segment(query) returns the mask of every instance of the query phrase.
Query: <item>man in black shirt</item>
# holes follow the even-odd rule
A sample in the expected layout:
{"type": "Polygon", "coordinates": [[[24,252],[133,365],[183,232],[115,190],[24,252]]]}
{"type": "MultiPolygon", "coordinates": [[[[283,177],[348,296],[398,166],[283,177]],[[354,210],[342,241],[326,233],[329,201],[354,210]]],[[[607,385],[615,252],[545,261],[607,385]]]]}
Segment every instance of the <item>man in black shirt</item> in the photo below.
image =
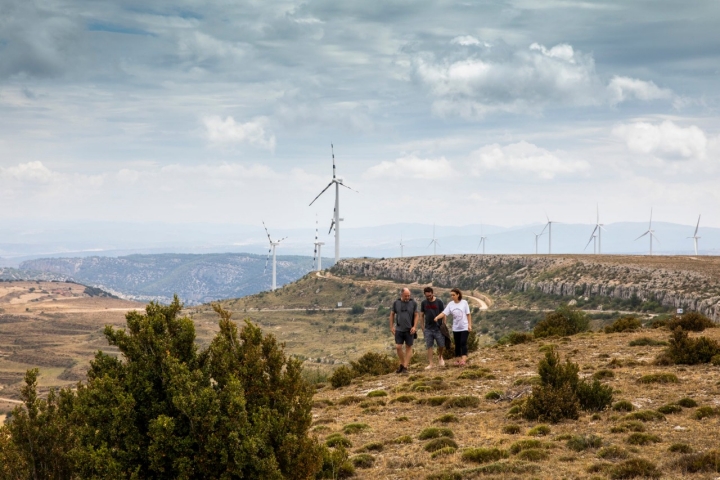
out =
{"type": "Polygon", "coordinates": [[[430,287],[425,287],[424,292],[426,299],[422,301],[420,310],[424,315],[425,320],[424,325],[424,336],[427,349],[428,369],[433,368],[433,344],[436,343],[438,348],[438,365],[442,368],[445,364],[443,358],[443,352],[445,345],[445,339],[440,330],[440,323],[435,321],[435,317],[442,313],[445,307],[444,303],[439,299],[434,296],[434,290],[430,287]]]}
{"type": "Polygon", "coordinates": [[[395,338],[396,350],[401,363],[396,372],[397,373],[407,373],[410,360],[412,356],[412,346],[416,335],[419,316],[416,303],[411,297],[410,289],[404,288],[401,293],[401,297],[394,302],[390,314],[390,328],[395,338]],[[403,344],[407,345],[403,353],[403,344]]]}

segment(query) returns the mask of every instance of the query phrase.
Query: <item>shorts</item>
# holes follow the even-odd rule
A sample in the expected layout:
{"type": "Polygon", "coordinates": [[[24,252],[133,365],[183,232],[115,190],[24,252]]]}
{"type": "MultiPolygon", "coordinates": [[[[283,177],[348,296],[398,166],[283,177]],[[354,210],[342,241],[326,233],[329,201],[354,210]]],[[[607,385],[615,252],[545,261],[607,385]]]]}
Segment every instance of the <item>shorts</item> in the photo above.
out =
{"type": "Polygon", "coordinates": [[[395,344],[398,345],[406,344],[409,346],[413,346],[414,339],[414,335],[409,332],[411,331],[405,331],[403,332],[396,330],[395,335],[395,344]]]}
{"type": "Polygon", "coordinates": [[[424,336],[426,348],[430,349],[433,348],[433,344],[436,343],[439,348],[445,348],[445,338],[439,329],[432,329],[426,328],[424,332],[424,336]]]}

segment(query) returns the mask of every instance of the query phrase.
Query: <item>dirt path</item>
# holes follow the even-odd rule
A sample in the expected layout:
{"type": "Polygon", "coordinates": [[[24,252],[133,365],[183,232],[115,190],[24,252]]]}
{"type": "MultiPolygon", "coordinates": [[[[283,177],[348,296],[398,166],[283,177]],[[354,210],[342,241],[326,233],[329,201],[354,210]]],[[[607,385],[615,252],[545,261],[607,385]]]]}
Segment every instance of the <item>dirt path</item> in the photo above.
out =
{"type": "Polygon", "coordinates": [[[20,404],[24,403],[22,401],[6,398],[0,397],[0,401],[11,403],[20,404]]]}

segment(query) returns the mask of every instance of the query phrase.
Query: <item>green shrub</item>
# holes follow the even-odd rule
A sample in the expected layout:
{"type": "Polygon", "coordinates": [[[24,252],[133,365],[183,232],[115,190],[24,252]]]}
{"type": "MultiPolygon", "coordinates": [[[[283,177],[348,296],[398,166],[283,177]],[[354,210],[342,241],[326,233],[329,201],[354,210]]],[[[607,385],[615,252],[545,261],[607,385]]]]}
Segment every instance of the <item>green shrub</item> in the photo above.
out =
{"type": "Polygon", "coordinates": [[[367,374],[373,376],[385,375],[394,372],[398,365],[397,360],[384,353],[367,352],[355,361],[349,362],[354,376],[358,376],[367,374]]]}
{"type": "Polygon", "coordinates": [[[352,477],[355,473],[353,463],[348,460],[348,454],[344,447],[340,446],[331,450],[332,449],[323,448],[322,464],[321,471],[317,473],[316,478],[321,479],[344,479],[352,477]]]}
{"type": "Polygon", "coordinates": [[[462,460],[466,461],[470,461],[478,463],[487,463],[497,461],[508,457],[508,452],[497,448],[471,448],[466,450],[462,454],[462,460]]]}
{"type": "Polygon", "coordinates": [[[454,434],[451,429],[446,428],[430,427],[422,430],[418,438],[421,440],[423,440],[444,437],[453,438],[454,434]]]}
{"type": "Polygon", "coordinates": [[[367,396],[370,397],[383,397],[387,396],[387,392],[383,390],[376,390],[368,392],[367,396]]]}
{"type": "Polygon", "coordinates": [[[522,428],[518,425],[514,424],[507,424],[509,425],[504,425],[502,429],[502,432],[506,434],[512,434],[512,435],[520,433],[521,429],[522,428]]]}
{"type": "Polygon", "coordinates": [[[545,425],[537,425],[529,430],[527,433],[528,436],[545,436],[550,434],[551,430],[549,426],[545,425]]]}
{"type": "Polygon", "coordinates": [[[346,396],[341,398],[337,401],[338,405],[346,406],[349,405],[362,402],[365,398],[363,397],[352,395],[348,396],[346,396]]]}
{"type": "Polygon", "coordinates": [[[680,328],[685,331],[692,331],[699,332],[704,330],[707,328],[713,328],[717,326],[709,318],[702,314],[697,312],[687,312],[681,316],[672,318],[668,323],[667,326],[670,330],[675,330],[676,328],[680,328]]]}
{"type": "Polygon", "coordinates": [[[442,456],[454,454],[457,450],[456,448],[452,447],[445,447],[431,453],[430,456],[432,459],[442,456]]]}
{"type": "Polygon", "coordinates": [[[676,375],[671,373],[657,373],[645,375],[638,379],[638,383],[648,384],[653,383],[660,383],[664,384],[669,383],[678,383],[679,381],[676,375]]]}
{"type": "Polygon", "coordinates": [[[457,416],[453,414],[445,414],[441,416],[432,421],[438,423],[455,423],[459,422],[459,420],[457,416]]]}
{"type": "Polygon", "coordinates": [[[445,396],[437,396],[433,397],[429,397],[418,400],[418,403],[423,404],[425,404],[431,406],[439,406],[446,402],[447,401],[449,397],[445,396]]]}
{"type": "Polygon", "coordinates": [[[594,449],[598,448],[602,446],[602,438],[592,434],[587,435],[575,435],[567,441],[566,446],[570,449],[576,451],[583,451],[589,449],[594,449]]]}
{"type": "Polygon", "coordinates": [[[390,443],[399,444],[409,444],[413,442],[413,440],[411,436],[407,435],[403,435],[403,436],[398,437],[391,441],[390,442],[390,443]]]}
{"type": "Polygon", "coordinates": [[[342,365],[334,370],[333,374],[330,377],[330,382],[333,388],[338,388],[350,385],[354,376],[352,371],[349,367],[342,365]]]}
{"type": "Polygon", "coordinates": [[[599,380],[610,378],[614,378],[614,372],[611,370],[606,369],[602,369],[597,371],[593,374],[593,378],[599,380]]]}
{"type": "Polygon", "coordinates": [[[624,411],[629,412],[633,411],[635,407],[632,404],[632,403],[626,400],[622,400],[617,402],[612,405],[612,409],[616,411],[624,411]]]}
{"type": "Polygon", "coordinates": [[[667,404],[657,408],[657,411],[661,413],[666,415],[671,414],[678,413],[682,412],[682,408],[680,405],[674,404],[667,404]]]}
{"type": "Polygon", "coordinates": [[[710,450],[709,452],[687,455],[683,456],[675,462],[674,466],[685,473],[714,472],[720,472],[720,450],[710,450]]]}
{"type": "Polygon", "coordinates": [[[664,341],[660,341],[647,337],[641,337],[636,339],[629,342],[629,346],[665,346],[669,344],[664,341]]]}
{"type": "Polygon", "coordinates": [[[477,397],[471,396],[459,396],[457,397],[451,397],[445,402],[445,406],[453,408],[460,408],[477,407],[480,405],[480,401],[477,397]]]}
{"type": "Polygon", "coordinates": [[[410,403],[415,401],[416,399],[417,398],[411,395],[402,395],[393,399],[392,402],[406,403],[410,403]]]}
{"type": "Polygon", "coordinates": [[[424,449],[428,452],[432,452],[448,447],[458,448],[457,443],[453,440],[449,438],[445,437],[440,437],[442,438],[437,438],[432,440],[425,445],[424,449]]]}
{"type": "Polygon", "coordinates": [[[641,458],[635,458],[626,460],[615,466],[609,469],[609,475],[611,479],[616,480],[636,478],[640,477],[645,478],[658,478],[661,476],[661,472],[657,469],[656,465],[649,461],[641,458]]]}
{"type": "Polygon", "coordinates": [[[441,472],[433,473],[426,477],[426,480],[463,480],[463,476],[460,472],[446,471],[441,472]]]}
{"type": "Polygon", "coordinates": [[[367,469],[372,467],[376,459],[371,455],[366,453],[362,453],[352,456],[350,460],[355,468],[367,469]]]}
{"type": "Polygon", "coordinates": [[[710,363],[714,366],[720,366],[720,354],[716,354],[711,357],[710,363]]]}
{"type": "Polygon", "coordinates": [[[526,439],[524,440],[520,440],[512,444],[509,449],[511,454],[515,455],[521,451],[527,449],[532,449],[543,448],[545,444],[541,441],[536,439],[526,439]]]}
{"type": "Polygon", "coordinates": [[[343,428],[343,432],[346,434],[355,434],[370,428],[368,424],[362,423],[352,423],[345,425],[343,428]]]}
{"type": "Polygon", "coordinates": [[[629,454],[626,450],[620,447],[615,445],[610,446],[601,448],[597,454],[599,458],[614,460],[628,458],[629,454]]]}
{"type": "Polygon", "coordinates": [[[657,329],[667,327],[668,323],[669,323],[669,319],[664,317],[665,316],[659,316],[655,318],[649,323],[649,327],[653,329],[657,329]]]}
{"type": "Polygon", "coordinates": [[[668,451],[675,453],[689,454],[693,452],[693,448],[690,445],[682,443],[673,443],[668,449],[668,451]]]}
{"type": "Polygon", "coordinates": [[[654,421],[661,421],[665,420],[664,415],[656,411],[652,410],[639,410],[625,415],[624,420],[638,420],[643,422],[654,421]]]}
{"type": "Polygon", "coordinates": [[[645,427],[642,422],[633,420],[631,421],[627,421],[611,427],[610,432],[613,433],[638,432],[645,432],[645,427]]]}
{"type": "Polygon", "coordinates": [[[363,305],[357,304],[355,304],[351,306],[350,314],[355,315],[359,315],[364,313],[365,309],[363,305]]]}
{"type": "Polygon", "coordinates": [[[678,400],[677,404],[685,408],[693,408],[698,406],[697,402],[695,400],[686,397],[679,400],[678,400]]]}
{"type": "Polygon", "coordinates": [[[711,362],[712,358],[716,355],[720,354],[720,345],[717,341],[706,338],[708,337],[689,338],[688,333],[680,328],[676,328],[673,332],[667,348],[656,358],[656,363],[663,365],[682,364],[692,365],[711,362]]]}
{"type": "Polygon", "coordinates": [[[334,434],[327,437],[325,442],[326,446],[334,448],[339,447],[349,448],[352,447],[352,442],[348,439],[340,434],[334,434]]]}
{"type": "Polygon", "coordinates": [[[607,408],[612,403],[613,397],[613,391],[612,387],[601,384],[596,378],[590,383],[584,381],[577,384],[576,391],[580,406],[583,410],[590,411],[601,411],[607,408]]]}
{"type": "Polygon", "coordinates": [[[525,332],[516,332],[514,331],[500,338],[496,343],[503,345],[516,345],[525,343],[530,342],[534,340],[533,334],[525,332]]]}
{"type": "Polygon", "coordinates": [[[374,451],[381,452],[384,448],[384,444],[380,442],[371,442],[362,446],[359,450],[359,451],[363,452],[374,451]]]}
{"type": "Polygon", "coordinates": [[[633,316],[624,316],[615,320],[612,324],[605,327],[604,330],[605,334],[613,333],[630,331],[634,331],[642,327],[640,320],[633,316]]]}
{"type": "Polygon", "coordinates": [[[661,438],[656,435],[644,433],[636,432],[630,435],[626,440],[626,443],[633,445],[648,445],[652,443],[657,443],[661,442],[661,438]]]}
{"type": "Polygon", "coordinates": [[[535,338],[541,338],[551,336],[567,336],[576,334],[587,330],[589,326],[589,318],[585,312],[569,306],[561,306],[553,312],[547,314],[545,318],[535,326],[533,333],[535,338]]]}
{"type": "Polygon", "coordinates": [[[489,375],[486,371],[482,370],[475,370],[467,369],[461,373],[458,377],[458,379],[478,380],[481,379],[495,379],[494,375],[489,375]]]}
{"type": "Polygon", "coordinates": [[[487,400],[496,400],[501,398],[502,396],[502,392],[495,390],[494,390],[487,393],[486,393],[484,398],[487,400]]]}
{"type": "Polygon", "coordinates": [[[409,421],[409,418],[406,416],[395,417],[395,421],[401,422],[405,422],[409,421]]]}
{"type": "Polygon", "coordinates": [[[540,461],[545,460],[550,457],[547,452],[543,450],[537,449],[525,449],[518,453],[517,458],[522,460],[531,461],[540,461]]]}
{"type": "Polygon", "coordinates": [[[695,419],[700,420],[704,418],[711,417],[718,415],[718,409],[708,406],[699,407],[694,413],[693,416],[695,419]]]}

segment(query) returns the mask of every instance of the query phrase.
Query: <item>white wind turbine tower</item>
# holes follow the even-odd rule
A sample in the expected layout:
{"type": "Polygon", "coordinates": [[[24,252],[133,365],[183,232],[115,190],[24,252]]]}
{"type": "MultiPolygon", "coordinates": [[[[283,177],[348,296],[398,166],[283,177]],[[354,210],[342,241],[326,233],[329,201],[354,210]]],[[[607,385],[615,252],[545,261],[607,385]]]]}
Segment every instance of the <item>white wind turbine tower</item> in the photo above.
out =
{"type": "Polygon", "coordinates": [[[599,224],[599,207],[598,205],[596,212],[597,213],[595,226],[591,234],[591,236],[585,248],[586,250],[591,241],[595,242],[594,245],[594,254],[601,254],[601,231],[604,230],[604,224],[599,224]]]}
{"type": "Polygon", "coordinates": [[[401,235],[400,242],[399,247],[400,245],[400,257],[403,258],[404,256],[404,246],[402,238],[402,233],[401,235]]]}
{"type": "Polygon", "coordinates": [[[313,263],[315,267],[315,261],[317,266],[316,271],[320,272],[322,270],[321,263],[322,256],[321,255],[321,247],[326,243],[318,241],[318,229],[317,218],[316,221],[316,232],[314,246],[315,244],[314,258],[313,263]]]}
{"type": "Polygon", "coordinates": [[[433,245],[433,255],[436,255],[436,248],[439,243],[438,243],[436,238],[435,237],[435,223],[433,226],[433,236],[431,241],[428,246],[433,245]]]}
{"type": "Polygon", "coordinates": [[[698,241],[701,237],[697,236],[698,231],[699,227],[699,224],[701,216],[699,215],[697,223],[696,228],[692,237],[688,237],[686,238],[691,238],[694,240],[694,244],[695,256],[699,255],[698,254],[698,241]]]}
{"type": "Polygon", "coordinates": [[[535,253],[537,256],[538,252],[538,240],[544,233],[544,229],[539,234],[533,232],[535,237],[535,253]]]}
{"type": "Polygon", "coordinates": [[[652,257],[652,245],[653,237],[659,242],[658,238],[654,235],[654,231],[652,228],[652,209],[651,207],[650,220],[649,227],[647,231],[635,239],[636,240],[637,240],[645,236],[645,235],[649,235],[649,242],[650,248],[649,253],[652,257]]]}
{"type": "Polygon", "coordinates": [[[482,244],[482,254],[485,255],[485,248],[487,236],[483,236],[483,227],[481,222],[480,228],[481,232],[480,231],[481,235],[480,240],[477,248],[479,249],[482,244]]]}
{"type": "Polygon", "coordinates": [[[548,250],[548,254],[552,254],[552,224],[554,223],[558,223],[560,222],[551,221],[547,215],[546,213],[547,222],[541,233],[541,236],[545,229],[546,228],[548,228],[549,236],[548,250]]]}
{"type": "Polygon", "coordinates": [[[335,186],[335,204],[333,217],[328,234],[332,231],[334,226],[335,232],[335,263],[339,262],[340,254],[340,230],[339,225],[344,219],[340,218],[339,195],[339,187],[342,186],[352,191],[358,192],[344,184],[342,179],[336,177],[336,170],[334,152],[334,148],[331,143],[331,148],[333,164],[333,176],[331,181],[310,204],[310,206],[326,191],[334,184],[335,186]]]}
{"type": "Polygon", "coordinates": [[[287,236],[275,242],[273,242],[263,220],[263,225],[265,229],[269,241],[270,247],[266,261],[265,268],[263,274],[264,276],[267,266],[271,253],[272,255],[272,285],[271,289],[276,291],[276,248],[283,240],[287,239],[287,236]]]}

